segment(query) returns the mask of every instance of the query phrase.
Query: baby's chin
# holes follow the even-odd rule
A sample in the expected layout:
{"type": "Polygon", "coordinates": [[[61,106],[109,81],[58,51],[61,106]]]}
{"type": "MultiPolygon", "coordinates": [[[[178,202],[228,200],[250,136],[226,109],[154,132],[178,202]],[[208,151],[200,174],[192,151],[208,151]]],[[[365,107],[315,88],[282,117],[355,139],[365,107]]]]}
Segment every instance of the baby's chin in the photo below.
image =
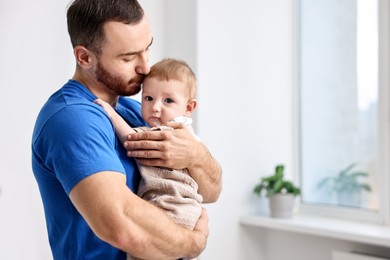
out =
{"type": "Polygon", "coordinates": [[[157,127],[162,125],[161,121],[159,120],[161,119],[155,118],[150,118],[147,123],[152,127],[157,127]]]}

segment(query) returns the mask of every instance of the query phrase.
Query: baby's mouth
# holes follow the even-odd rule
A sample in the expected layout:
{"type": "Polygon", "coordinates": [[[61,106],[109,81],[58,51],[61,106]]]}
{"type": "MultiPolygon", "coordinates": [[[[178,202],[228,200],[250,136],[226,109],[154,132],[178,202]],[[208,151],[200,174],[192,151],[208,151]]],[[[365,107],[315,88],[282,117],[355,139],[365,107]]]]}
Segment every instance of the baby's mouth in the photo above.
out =
{"type": "Polygon", "coordinates": [[[149,121],[150,126],[155,127],[161,126],[161,122],[159,118],[155,117],[151,117],[149,121]]]}

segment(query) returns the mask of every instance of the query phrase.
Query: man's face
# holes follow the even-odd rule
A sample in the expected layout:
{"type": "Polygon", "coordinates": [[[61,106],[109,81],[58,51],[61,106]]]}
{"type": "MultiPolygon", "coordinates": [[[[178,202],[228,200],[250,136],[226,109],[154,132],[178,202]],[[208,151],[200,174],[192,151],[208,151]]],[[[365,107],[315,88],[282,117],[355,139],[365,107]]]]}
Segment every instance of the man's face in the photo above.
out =
{"type": "Polygon", "coordinates": [[[132,78],[129,79],[124,77],[116,76],[111,73],[106,69],[104,67],[102,63],[99,58],[97,65],[96,72],[95,70],[97,81],[113,91],[116,95],[125,96],[131,96],[136,94],[140,92],[143,79],[144,75],[137,74],[132,78]]]}
{"type": "Polygon", "coordinates": [[[105,34],[106,38],[101,50],[101,54],[97,57],[97,61],[95,69],[96,80],[109,90],[117,95],[128,96],[134,95],[138,93],[144,77],[151,70],[148,64],[149,52],[149,48],[152,42],[152,38],[149,26],[148,20],[145,17],[139,24],[133,25],[129,25],[118,22],[107,22],[104,27],[105,34]]]}

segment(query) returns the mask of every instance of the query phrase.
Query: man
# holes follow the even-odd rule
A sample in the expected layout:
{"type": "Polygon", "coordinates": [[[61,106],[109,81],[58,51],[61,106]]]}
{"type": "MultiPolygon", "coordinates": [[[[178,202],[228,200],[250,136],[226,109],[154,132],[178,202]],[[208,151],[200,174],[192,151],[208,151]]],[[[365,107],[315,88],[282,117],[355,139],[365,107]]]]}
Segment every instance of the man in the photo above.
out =
{"type": "Polygon", "coordinates": [[[199,192],[207,203],[216,201],[221,191],[221,169],[205,147],[200,143],[180,124],[170,124],[176,131],[148,132],[131,135],[125,145],[127,152],[116,138],[112,125],[101,107],[92,101],[99,98],[113,105],[125,120],[133,127],[144,125],[140,112],[140,103],[120,96],[130,96],[139,92],[143,78],[149,71],[148,52],[153,40],[148,20],[138,2],[134,0],[75,0],[69,7],[67,15],[69,32],[77,65],[73,78],[49,98],[39,114],[34,130],[32,144],[32,160],[33,170],[39,186],[45,211],[49,239],[54,259],[126,259],[126,252],[141,259],[171,259],[196,257],[205,249],[208,233],[207,215],[204,210],[193,232],[176,224],[158,208],[144,201],[135,195],[140,178],[134,159],[145,165],[180,169],[187,168],[191,176],[199,185],[199,192]]]}

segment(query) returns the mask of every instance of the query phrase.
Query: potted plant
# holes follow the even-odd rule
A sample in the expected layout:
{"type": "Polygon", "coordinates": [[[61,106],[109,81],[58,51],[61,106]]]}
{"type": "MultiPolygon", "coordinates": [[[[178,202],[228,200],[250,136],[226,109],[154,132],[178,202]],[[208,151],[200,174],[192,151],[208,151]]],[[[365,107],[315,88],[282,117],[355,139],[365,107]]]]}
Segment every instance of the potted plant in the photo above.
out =
{"type": "Polygon", "coordinates": [[[350,206],[357,207],[361,206],[361,197],[363,191],[371,192],[371,188],[369,184],[360,182],[360,179],[364,177],[368,177],[368,173],[362,171],[358,171],[352,170],[356,167],[356,163],[352,163],[338,172],[336,175],[328,176],[320,180],[318,184],[318,188],[325,189],[332,194],[336,194],[337,198],[338,204],[344,206],[350,206]]]}
{"type": "Polygon", "coordinates": [[[269,204],[272,217],[281,218],[288,218],[292,217],[292,213],[294,208],[295,202],[295,197],[301,194],[301,190],[297,187],[290,181],[284,180],[284,165],[280,164],[276,166],[274,174],[270,176],[260,178],[260,182],[255,186],[253,192],[259,196],[267,196],[269,199],[269,204]]]}

